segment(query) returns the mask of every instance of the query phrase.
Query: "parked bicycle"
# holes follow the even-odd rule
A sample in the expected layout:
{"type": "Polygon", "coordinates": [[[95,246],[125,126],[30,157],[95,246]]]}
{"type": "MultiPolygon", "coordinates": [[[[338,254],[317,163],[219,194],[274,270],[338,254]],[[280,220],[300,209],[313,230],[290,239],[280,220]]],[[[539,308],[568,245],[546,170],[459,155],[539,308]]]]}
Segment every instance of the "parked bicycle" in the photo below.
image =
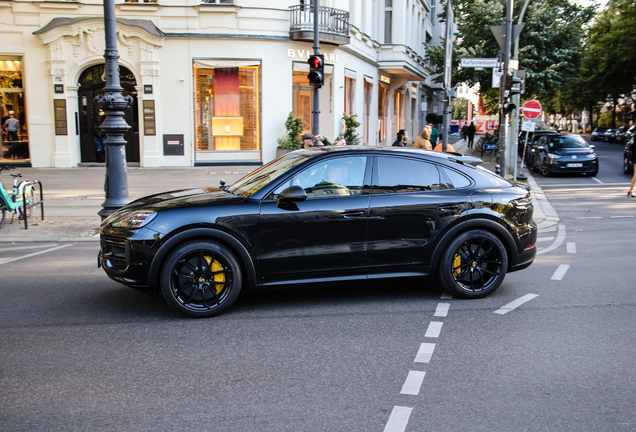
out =
{"type": "MultiPolygon", "coordinates": [[[[39,181],[23,181],[18,184],[18,178],[22,178],[22,173],[10,174],[13,178],[13,185],[12,192],[10,195],[0,180],[0,229],[4,226],[8,212],[12,212],[12,222],[14,216],[17,215],[19,220],[24,220],[25,225],[25,229],[29,229],[27,220],[31,214],[32,208],[39,203],[41,207],[41,218],[43,221],[43,207],[42,186],[39,181]],[[40,197],[39,201],[35,201],[34,191],[39,187],[40,197]]],[[[13,168],[6,166],[0,166],[0,174],[3,170],[7,171],[13,168]]]]}

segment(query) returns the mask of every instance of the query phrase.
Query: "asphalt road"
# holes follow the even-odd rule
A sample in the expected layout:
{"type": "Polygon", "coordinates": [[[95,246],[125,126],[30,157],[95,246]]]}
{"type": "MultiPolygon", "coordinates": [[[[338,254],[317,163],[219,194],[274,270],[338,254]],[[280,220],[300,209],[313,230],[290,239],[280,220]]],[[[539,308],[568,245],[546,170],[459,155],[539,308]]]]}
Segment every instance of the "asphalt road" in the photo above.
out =
{"type": "Polygon", "coordinates": [[[616,164],[618,175],[610,169],[618,145],[598,145],[601,162],[600,182],[583,177],[536,178],[561,217],[560,225],[540,233],[537,261],[528,269],[508,275],[503,285],[487,299],[467,301],[449,297],[434,283],[390,281],[372,284],[338,285],[317,289],[245,293],[230,311],[216,318],[196,320],[179,316],[162,301],[112,282],[96,265],[97,244],[0,244],[0,431],[132,430],[241,431],[632,431],[636,429],[635,307],[634,258],[635,200],[626,198],[626,186],[611,186],[629,181],[616,164]]]}

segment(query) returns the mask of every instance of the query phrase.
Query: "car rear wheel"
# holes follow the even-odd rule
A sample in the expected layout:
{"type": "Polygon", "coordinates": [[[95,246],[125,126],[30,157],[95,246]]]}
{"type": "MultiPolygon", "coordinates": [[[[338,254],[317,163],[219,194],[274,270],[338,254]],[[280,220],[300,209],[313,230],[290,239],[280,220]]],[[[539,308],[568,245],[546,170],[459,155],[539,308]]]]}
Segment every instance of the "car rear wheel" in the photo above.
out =
{"type": "Polygon", "coordinates": [[[540,171],[542,175],[546,177],[550,176],[551,173],[550,172],[549,167],[547,163],[547,160],[544,160],[541,165],[540,171]]]}
{"type": "Polygon", "coordinates": [[[443,253],[439,270],[439,277],[443,286],[452,293],[463,298],[482,298],[494,292],[504,280],[508,264],[507,252],[502,242],[492,233],[482,230],[472,230],[462,234],[452,241],[443,253]]]}
{"type": "Polygon", "coordinates": [[[625,155],[623,163],[623,168],[624,174],[632,174],[634,168],[633,165],[631,165],[629,160],[625,155]]]}
{"type": "Polygon", "coordinates": [[[167,257],[162,270],[161,281],[162,292],[169,305],[176,310],[187,315],[195,317],[208,317],[216,315],[230,307],[235,301],[240,293],[242,282],[242,277],[240,265],[232,252],[222,245],[211,241],[202,240],[189,242],[180,246],[167,257]]]}

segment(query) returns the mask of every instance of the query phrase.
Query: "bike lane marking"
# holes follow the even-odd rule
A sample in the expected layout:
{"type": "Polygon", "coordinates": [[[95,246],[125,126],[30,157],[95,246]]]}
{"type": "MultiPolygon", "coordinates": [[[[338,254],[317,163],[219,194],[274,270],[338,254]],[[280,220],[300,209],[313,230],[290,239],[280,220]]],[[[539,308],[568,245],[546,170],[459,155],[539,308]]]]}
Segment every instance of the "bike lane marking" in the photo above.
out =
{"type": "Polygon", "coordinates": [[[19,260],[28,258],[39,255],[45,253],[50,252],[71,246],[74,244],[66,244],[64,245],[53,248],[37,252],[22,256],[8,259],[4,261],[0,262],[0,265],[19,260]]]}
{"type": "Polygon", "coordinates": [[[567,254],[568,253],[572,253],[572,254],[576,253],[576,243],[574,242],[567,242],[566,247],[567,254]]]}
{"type": "Polygon", "coordinates": [[[413,408],[407,407],[398,406],[394,406],[388,421],[384,429],[384,432],[404,432],[408,423],[413,408]]]}
{"type": "Polygon", "coordinates": [[[518,299],[511,302],[503,306],[499,309],[493,313],[502,315],[507,313],[511,311],[525,303],[537,297],[537,294],[526,294],[518,299]]]}
{"type": "Polygon", "coordinates": [[[438,338],[440,334],[443,324],[443,322],[433,321],[431,321],[426,332],[425,337],[438,338]]]}
{"type": "Polygon", "coordinates": [[[434,314],[435,317],[447,317],[450,305],[449,303],[439,303],[434,314]]]}
{"type": "Polygon", "coordinates": [[[565,274],[570,267],[570,265],[562,264],[557,269],[551,278],[551,280],[562,280],[565,274]]]}
{"type": "Polygon", "coordinates": [[[403,394],[418,396],[425,377],[426,372],[422,371],[413,371],[412,369],[409,373],[403,385],[402,389],[400,393],[403,394]]]}
{"type": "Polygon", "coordinates": [[[542,248],[537,251],[537,255],[549,252],[559,247],[563,242],[564,241],[566,232],[565,225],[559,223],[555,242],[551,245],[545,248],[542,248]]]}

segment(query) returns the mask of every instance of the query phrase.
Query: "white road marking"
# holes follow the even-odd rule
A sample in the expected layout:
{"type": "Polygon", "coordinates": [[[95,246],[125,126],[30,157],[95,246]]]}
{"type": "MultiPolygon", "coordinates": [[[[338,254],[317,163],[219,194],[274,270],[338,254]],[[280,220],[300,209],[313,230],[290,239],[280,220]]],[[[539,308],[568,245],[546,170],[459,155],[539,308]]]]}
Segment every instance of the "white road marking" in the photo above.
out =
{"type": "Polygon", "coordinates": [[[556,226],[553,226],[545,228],[540,228],[538,231],[541,233],[543,233],[555,231],[557,230],[557,228],[556,226]]]}
{"type": "Polygon", "coordinates": [[[437,317],[446,317],[448,314],[450,303],[439,303],[437,306],[434,316],[437,317]]]}
{"type": "Polygon", "coordinates": [[[413,408],[407,407],[398,406],[394,406],[394,407],[387,423],[384,429],[384,432],[404,432],[408,423],[413,408]]]}
{"type": "Polygon", "coordinates": [[[434,349],[436,344],[432,343],[421,343],[421,344],[415,359],[414,362],[419,363],[429,363],[432,357],[434,349]]]}
{"type": "Polygon", "coordinates": [[[14,258],[8,259],[2,262],[0,262],[0,265],[19,260],[28,258],[45,253],[50,252],[64,248],[71,246],[73,245],[71,244],[67,244],[53,248],[41,251],[26,255],[14,258]]]}
{"type": "Polygon", "coordinates": [[[52,246],[49,244],[51,243],[44,243],[44,244],[32,246],[16,246],[8,247],[4,248],[0,247],[0,252],[9,251],[23,250],[34,249],[40,249],[52,246]]]}
{"type": "Polygon", "coordinates": [[[499,309],[493,312],[495,313],[503,315],[525,303],[539,296],[535,294],[526,294],[518,299],[503,306],[499,309]]]}
{"type": "Polygon", "coordinates": [[[577,217],[577,219],[601,219],[604,217],[577,217]]]}
{"type": "Polygon", "coordinates": [[[562,280],[565,274],[570,267],[570,265],[560,265],[555,272],[551,278],[551,280],[562,280]]]}
{"type": "Polygon", "coordinates": [[[574,242],[567,242],[566,245],[566,249],[567,253],[576,253],[576,243],[574,242]]]}
{"type": "Polygon", "coordinates": [[[417,396],[419,394],[426,372],[420,371],[410,371],[402,387],[401,394],[413,395],[417,396]]]}
{"type": "Polygon", "coordinates": [[[559,247],[563,242],[565,238],[565,231],[566,233],[565,225],[561,224],[558,224],[558,229],[556,238],[555,242],[551,245],[545,248],[538,249],[537,254],[537,255],[549,252],[559,247]]]}
{"type": "Polygon", "coordinates": [[[636,216],[630,215],[627,215],[623,216],[610,216],[610,218],[633,218],[636,216]]]}
{"type": "Polygon", "coordinates": [[[7,262],[13,259],[15,257],[7,257],[3,258],[0,258],[0,264],[5,263],[3,262],[7,262]]]}
{"type": "Polygon", "coordinates": [[[426,332],[425,337],[438,338],[440,334],[442,328],[443,322],[431,321],[426,332]]]}
{"type": "Polygon", "coordinates": [[[445,300],[451,300],[453,298],[451,294],[446,291],[443,291],[441,296],[440,299],[445,300]]]}
{"type": "MultiPolygon", "coordinates": [[[[564,184],[542,185],[541,188],[543,189],[547,188],[570,187],[578,187],[582,188],[595,187],[599,187],[602,185],[600,184],[582,184],[576,183],[578,184],[564,184]]],[[[628,186],[631,184],[628,182],[626,183],[605,183],[601,186],[609,187],[610,186],[628,186]]]]}
{"type": "Polygon", "coordinates": [[[595,177],[592,177],[592,181],[593,180],[602,185],[606,184],[605,183],[595,177]]]}
{"type": "Polygon", "coordinates": [[[537,237],[537,241],[551,241],[555,239],[554,235],[549,237],[537,237]]]}

